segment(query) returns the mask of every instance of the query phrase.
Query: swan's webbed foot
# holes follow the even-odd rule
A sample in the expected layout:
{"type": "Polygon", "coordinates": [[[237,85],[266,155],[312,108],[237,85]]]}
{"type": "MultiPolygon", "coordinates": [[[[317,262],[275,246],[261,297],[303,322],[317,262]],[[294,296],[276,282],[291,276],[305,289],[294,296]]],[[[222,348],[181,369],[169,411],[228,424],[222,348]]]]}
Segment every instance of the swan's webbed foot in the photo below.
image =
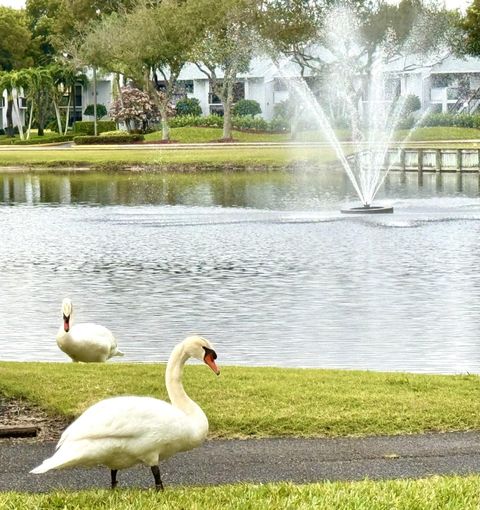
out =
{"type": "Polygon", "coordinates": [[[111,470],[111,488],[114,489],[116,488],[118,484],[117,479],[116,480],[118,470],[111,470]]]}
{"type": "Polygon", "coordinates": [[[156,491],[164,490],[164,487],[161,479],[159,467],[158,465],[154,465],[156,466],[151,466],[151,470],[155,480],[155,487],[156,491]]]}

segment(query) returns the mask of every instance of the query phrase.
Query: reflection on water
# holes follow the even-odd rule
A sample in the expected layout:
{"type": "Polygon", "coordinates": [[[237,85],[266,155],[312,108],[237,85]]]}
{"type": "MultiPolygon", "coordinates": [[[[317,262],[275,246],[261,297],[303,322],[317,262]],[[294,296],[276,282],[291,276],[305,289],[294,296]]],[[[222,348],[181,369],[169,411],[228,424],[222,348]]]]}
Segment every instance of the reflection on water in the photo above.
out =
{"type": "MultiPolygon", "coordinates": [[[[333,170],[320,172],[311,170],[299,172],[233,173],[169,174],[134,174],[130,173],[116,174],[103,173],[91,174],[78,173],[52,174],[0,174],[1,200],[5,204],[26,204],[30,205],[45,204],[67,205],[74,204],[99,205],[167,205],[210,206],[280,209],[301,209],[336,208],[339,201],[357,200],[345,172],[333,170]]],[[[456,195],[477,197],[479,193],[479,174],[444,174],[390,173],[378,198],[428,197],[432,195],[456,195]]]]}
{"type": "Polygon", "coordinates": [[[416,174],[390,174],[381,193],[395,206],[395,214],[375,217],[344,217],[337,210],[355,196],[342,172],[296,172],[180,175],[154,174],[0,174],[1,191],[0,224],[0,330],[1,360],[66,360],[53,341],[61,321],[60,302],[65,295],[74,299],[78,321],[96,321],[113,329],[126,356],[121,361],[165,361],[174,343],[190,332],[199,332],[215,341],[223,364],[331,367],[438,372],[479,372],[480,255],[478,248],[480,213],[478,175],[424,174],[420,183],[416,174]]]}

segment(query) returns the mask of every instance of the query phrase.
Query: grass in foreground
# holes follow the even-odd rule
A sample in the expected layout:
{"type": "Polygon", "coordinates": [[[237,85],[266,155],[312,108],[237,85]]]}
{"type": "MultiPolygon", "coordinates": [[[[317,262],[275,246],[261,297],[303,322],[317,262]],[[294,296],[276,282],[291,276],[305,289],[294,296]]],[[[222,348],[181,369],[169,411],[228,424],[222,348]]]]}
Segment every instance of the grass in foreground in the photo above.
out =
{"type": "Polygon", "coordinates": [[[194,509],[223,510],[284,509],[309,510],[313,509],[326,510],[476,510],[480,507],[479,476],[466,477],[435,477],[418,480],[373,481],[322,483],[303,485],[295,485],[290,483],[268,484],[244,484],[225,486],[194,488],[168,488],[163,494],[148,490],[104,490],[73,492],[55,492],[37,495],[14,493],[0,493],[0,507],[5,510],[48,510],[56,508],[64,510],[113,509],[119,510],[194,509]]]}
{"type": "MultiPolygon", "coordinates": [[[[326,370],[235,367],[223,367],[221,376],[216,378],[206,366],[186,366],[184,381],[187,392],[204,408],[210,422],[211,437],[332,436],[393,434],[476,429],[480,429],[480,401],[478,397],[479,377],[471,375],[449,376],[326,370]]],[[[6,396],[25,398],[52,413],[70,417],[77,416],[89,405],[105,397],[125,394],[150,395],[165,399],[164,364],[129,364],[125,363],[89,364],[1,362],[0,367],[0,392],[6,396]]]]}

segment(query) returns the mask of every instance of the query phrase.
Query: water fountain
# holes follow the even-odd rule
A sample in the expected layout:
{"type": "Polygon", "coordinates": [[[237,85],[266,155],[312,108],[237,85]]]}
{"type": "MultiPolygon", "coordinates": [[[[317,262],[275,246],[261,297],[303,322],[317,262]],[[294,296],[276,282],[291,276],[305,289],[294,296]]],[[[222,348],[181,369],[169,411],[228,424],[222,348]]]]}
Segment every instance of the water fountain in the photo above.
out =
{"type": "Polygon", "coordinates": [[[335,98],[329,96],[332,101],[340,101],[344,108],[351,132],[351,153],[347,155],[345,151],[346,146],[340,143],[322,106],[304,79],[288,76],[280,66],[279,71],[286,83],[292,97],[304,105],[304,110],[313,120],[313,124],[318,126],[335,152],[337,157],[348,176],[361,202],[361,206],[342,209],[341,213],[352,214],[366,214],[393,213],[393,206],[374,205],[373,201],[391,167],[388,161],[388,153],[395,130],[401,118],[405,100],[401,96],[392,100],[385,97],[387,76],[385,52],[384,48],[379,48],[375,54],[368,72],[365,76],[359,75],[357,62],[361,57],[357,42],[358,30],[354,15],[345,8],[334,9],[327,20],[327,45],[318,50],[329,53],[331,74],[326,81],[332,85],[335,98]],[[359,98],[353,84],[358,84],[360,80],[364,80],[363,99],[359,98]]]}

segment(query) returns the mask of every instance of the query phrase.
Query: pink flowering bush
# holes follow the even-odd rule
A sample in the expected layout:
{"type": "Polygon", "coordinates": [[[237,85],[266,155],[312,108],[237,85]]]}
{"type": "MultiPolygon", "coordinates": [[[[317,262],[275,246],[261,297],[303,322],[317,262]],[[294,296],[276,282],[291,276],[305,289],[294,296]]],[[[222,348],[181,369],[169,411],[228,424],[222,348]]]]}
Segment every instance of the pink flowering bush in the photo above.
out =
{"type": "Polygon", "coordinates": [[[133,87],[122,88],[122,96],[113,101],[110,107],[110,116],[117,122],[125,122],[128,132],[137,131],[146,132],[149,126],[153,123],[159,122],[160,114],[157,107],[152,101],[147,93],[133,87]]]}

